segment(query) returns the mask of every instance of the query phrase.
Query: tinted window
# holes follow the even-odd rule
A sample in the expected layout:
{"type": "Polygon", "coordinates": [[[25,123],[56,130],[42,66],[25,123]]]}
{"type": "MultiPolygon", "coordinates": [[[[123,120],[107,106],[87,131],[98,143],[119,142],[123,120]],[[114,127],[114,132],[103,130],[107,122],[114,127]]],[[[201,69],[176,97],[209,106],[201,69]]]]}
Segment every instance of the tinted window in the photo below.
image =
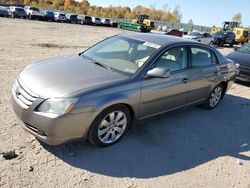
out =
{"type": "Polygon", "coordinates": [[[218,58],[217,57],[215,53],[213,51],[212,53],[212,64],[214,65],[219,64],[218,58]]]}
{"type": "Polygon", "coordinates": [[[15,10],[20,12],[24,12],[24,9],[20,8],[16,8],[15,10]]]}
{"type": "Polygon", "coordinates": [[[202,35],[207,38],[212,37],[209,33],[205,33],[205,34],[202,35]]]}
{"type": "Polygon", "coordinates": [[[39,11],[39,9],[34,7],[30,7],[30,10],[37,11],[39,11]]]}
{"type": "Polygon", "coordinates": [[[164,67],[170,70],[171,72],[186,69],[187,67],[187,53],[186,48],[182,47],[176,47],[174,48],[173,48],[164,53],[157,61],[155,67],[164,67]]]}
{"type": "Polygon", "coordinates": [[[211,55],[210,50],[202,49],[204,48],[191,47],[192,64],[192,67],[199,67],[210,66],[212,64],[211,59],[211,55]]]}

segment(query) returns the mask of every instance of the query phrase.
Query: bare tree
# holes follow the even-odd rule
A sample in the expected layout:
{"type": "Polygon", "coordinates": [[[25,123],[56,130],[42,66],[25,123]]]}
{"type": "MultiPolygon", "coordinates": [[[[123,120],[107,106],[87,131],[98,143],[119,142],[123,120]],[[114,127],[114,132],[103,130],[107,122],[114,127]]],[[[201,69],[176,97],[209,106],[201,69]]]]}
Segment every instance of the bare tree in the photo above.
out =
{"type": "Polygon", "coordinates": [[[180,6],[178,4],[173,11],[172,14],[176,17],[176,21],[179,22],[181,22],[182,18],[182,14],[180,10],[180,6]]]}

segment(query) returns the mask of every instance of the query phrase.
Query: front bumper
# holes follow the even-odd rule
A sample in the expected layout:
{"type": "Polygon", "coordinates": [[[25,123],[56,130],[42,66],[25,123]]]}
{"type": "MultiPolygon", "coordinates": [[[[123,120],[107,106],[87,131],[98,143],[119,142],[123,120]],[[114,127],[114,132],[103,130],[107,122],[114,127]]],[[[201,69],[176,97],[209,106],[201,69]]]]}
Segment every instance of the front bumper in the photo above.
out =
{"type": "Polygon", "coordinates": [[[82,139],[86,139],[88,131],[94,119],[94,113],[85,113],[70,115],[72,114],[64,115],[59,115],[51,117],[46,116],[40,113],[35,111],[36,107],[42,102],[42,99],[38,99],[31,104],[27,109],[23,108],[20,104],[20,102],[14,91],[12,91],[12,104],[13,110],[17,117],[19,124],[27,131],[43,142],[44,142],[50,145],[58,145],[70,141],[82,139]]]}

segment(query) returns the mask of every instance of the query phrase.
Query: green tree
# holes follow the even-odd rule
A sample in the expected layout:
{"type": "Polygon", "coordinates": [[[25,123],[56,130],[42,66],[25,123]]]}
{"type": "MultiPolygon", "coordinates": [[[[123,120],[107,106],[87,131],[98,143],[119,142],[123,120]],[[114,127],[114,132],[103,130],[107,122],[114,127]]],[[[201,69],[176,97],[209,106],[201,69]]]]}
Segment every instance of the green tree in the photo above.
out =
{"type": "Polygon", "coordinates": [[[242,17],[242,16],[240,12],[236,13],[232,18],[232,21],[242,23],[242,19],[241,21],[242,17]]]}
{"type": "Polygon", "coordinates": [[[194,20],[190,19],[189,18],[188,25],[194,25],[193,21],[194,20]]]}

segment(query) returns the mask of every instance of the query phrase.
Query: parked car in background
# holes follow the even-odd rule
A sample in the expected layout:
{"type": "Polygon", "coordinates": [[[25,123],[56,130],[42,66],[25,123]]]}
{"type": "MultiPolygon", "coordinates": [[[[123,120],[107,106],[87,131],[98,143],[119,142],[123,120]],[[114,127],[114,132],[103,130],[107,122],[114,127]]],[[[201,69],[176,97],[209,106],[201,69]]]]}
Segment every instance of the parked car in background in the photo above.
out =
{"type": "Polygon", "coordinates": [[[20,7],[10,6],[8,10],[9,17],[10,16],[13,18],[24,18],[24,20],[27,16],[27,15],[24,9],[20,7]]]}
{"type": "Polygon", "coordinates": [[[8,17],[9,15],[8,11],[6,7],[0,6],[0,17],[8,17]]]}
{"type": "Polygon", "coordinates": [[[46,21],[54,21],[55,20],[54,17],[54,12],[48,10],[44,10],[43,13],[45,22],[46,21]]]}
{"type": "Polygon", "coordinates": [[[92,17],[92,21],[94,25],[101,25],[101,19],[97,17],[92,17]]]}
{"type": "Polygon", "coordinates": [[[221,31],[223,32],[218,32],[213,35],[214,39],[213,44],[216,45],[223,47],[225,44],[229,44],[232,47],[235,43],[235,39],[236,35],[232,32],[221,31]]]}
{"type": "Polygon", "coordinates": [[[101,20],[101,24],[104,26],[111,26],[110,23],[111,25],[110,19],[102,18],[101,20]]]}
{"type": "Polygon", "coordinates": [[[68,23],[77,24],[78,21],[77,16],[79,15],[75,14],[71,14],[73,13],[70,14],[66,14],[67,21],[68,23]]]}
{"type": "Polygon", "coordinates": [[[54,12],[54,17],[55,21],[60,22],[66,22],[67,20],[65,13],[59,12],[54,12]]]}
{"type": "Polygon", "coordinates": [[[191,40],[158,34],[125,33],[117,36],[111,37],[93,46],[79,54],[71,56],[64,56],[34,63],[25,68],[18,77],[12,89],[12,106],[21,126],[40,140],[49,144],[55,145],[78,139],[87,139],[92,143],[99,146],[108,146],[120,140],[132,123],[143,119],[170,111],[194,105],[202,105],[207,109],[212,109],[217,106],[227,90],[231,87],[236,74],[236,65],[231,61],[226,59],[219,51],[212,47],[191,40]]]}
{"type": "Polygon", "coordinates": [[[78,15],[77,17],[78,23],[83,25],[84,24],[89,25],[93,25],[93,24],[91,16],[85,15],[78,15]]]}
{"type": "Polygon", "coordinates": [[[110,26],[113,27],[117,28],[118,26],[118,22],[116,21],[110,20],[110,26]]]}
{"type": "Polygon", "coordinates": [[[182,37],[189,39],[195,40],[204,44],[211,45],[213,45],[214,40],[213,36],[209,33],[203,32],[194,31],[188,34],[189,35],[185,35],[182,37]]]}
{"type": "Polygon", "coordinates": [[[187,35],[182,36],[187,39],[196,39],[201,37],[202,35],[202,33],[197,31],[193,31],[191,32],[187,35]]]}
{"type": "Polygon", "coordinates": [[[170,35],[174,36],[181,37],[183,36],[183,32],[182,32],[177,29],[172,29],[170,30],[164,34],[166,35],[170,35]]]}
{"type": "Polygon", "coordinates": [[[29,19],[36,19],[43,20],[44,18],[44,14],[41,12],[40,12],[39,8],[29,6],[25,6],[24,9],[25,10],[27,15],[29,19]]]}
{"type": "Polygon", "coordinates": [[[250,82],[250,43],[246,43],[246,44],[239,48],[235,48],[235,51],[227,55],[227,58],[232,60],[236,63],[239,64],[239,69],[240,71],[238,77],[237,75],[237,79],[242,81],[249,82],[250,82]]]}

